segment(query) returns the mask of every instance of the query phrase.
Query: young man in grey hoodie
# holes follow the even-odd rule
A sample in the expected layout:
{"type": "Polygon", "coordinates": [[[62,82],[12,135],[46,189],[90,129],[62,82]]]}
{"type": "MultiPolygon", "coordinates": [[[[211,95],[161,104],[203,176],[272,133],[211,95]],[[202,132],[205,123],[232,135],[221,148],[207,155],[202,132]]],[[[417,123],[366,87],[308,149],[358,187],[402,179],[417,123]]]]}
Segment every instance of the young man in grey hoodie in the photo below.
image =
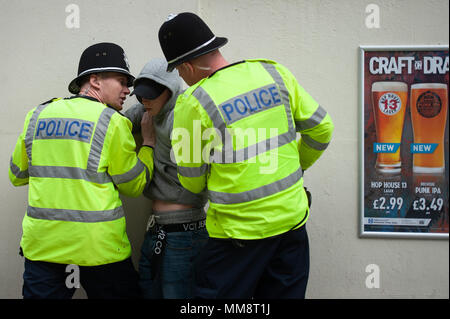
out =
{"type": "Polygon", "coordinates": [[[141,258],[139,263],[140,285],[144,298],[173,298],[180,299],[192,297],[193,279],[193,260],[207,240],[208,236],[205,226],[206,215],[203,207],[207,202],[206,193],[194,194],[183,188],[178,180],[176,164],[171,161],[171,136],[174,115],[173,110],[178,96],[182,91],[181,79],[177,72],[167,72],[167,62],[163,59],[152,59],[144,67],[134,83],[134,90],[131,95],[135,95],[140,103],[129,108],[124,114],[133,122],[133,132],[137,133],[140,129],[140,124],[142,117],[145,112],[152,116],[156,137],[156,144],[154,150],[154,171],[153,178],[147,185],[143,194],[152,201],[152,211],[143,245],[141,249],[141,258]]]}

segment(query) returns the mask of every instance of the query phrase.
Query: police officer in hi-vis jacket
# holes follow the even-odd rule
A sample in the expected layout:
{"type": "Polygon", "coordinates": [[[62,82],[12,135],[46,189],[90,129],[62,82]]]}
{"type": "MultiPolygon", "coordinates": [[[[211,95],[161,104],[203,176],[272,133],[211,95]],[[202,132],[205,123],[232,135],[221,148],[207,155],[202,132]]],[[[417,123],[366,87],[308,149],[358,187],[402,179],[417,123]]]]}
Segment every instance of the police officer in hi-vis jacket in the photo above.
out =
{"type": "Polygon", "coordinates": [[[202,250],[196,263],[194,296],[201,298],[304,298],[309,272],[309,246],[305,225],[309,215],[308,197],[303,186],[303,172],[319,158],[330,142],[333,128],[330,116],[299,84],[287,68],[273,61],[260,59],[228,63],[218,49],[227,43],[227,39],[215,36],[203,20],[193,13],[187,12],[169,16],[159,29],[159,42],[168,63],[168,71],[175,69],[190,87],[178,99],[175,107],[172,137],[173,154],[177,163],[179,181],[184,187],[195,194],[207,188],[209,203],[206,225],[210,239],[202,250]],[[297,143],[296,132],[301,133],[301,140],[297,143]]]}
{"type": "Polygon", "coordinates": [[[98,43],[87,48],[81,56],[77,76],[69,85],[69,90],[74,96],[62,99],[53,99],[34,108],[26,115],[24,128],[17,141],[10,163],[9,176],[13,186],[29,185],[28,204],[23,221],[23,232],[21,246],[25,260],[23,298],[71,298],[74,292],[73,285],[66,285],[69,273],[77,274],[79,281],[86,291],[89,298],[131,298],[139,296],[138,277],[131,260],[131,247],[127,236],[125,216],[119,193],[131,196],[140,196],[153,171],[153,147],[155,143],[154,134],[149,116],[145,115],[142,121],[143,146],[136,155],[131,122],[119,112],[135,78],[130,73],[127,59],[122,47],[112,43],[98,43]],[[72,265],[67,273],[68,265],[72,265]]]}

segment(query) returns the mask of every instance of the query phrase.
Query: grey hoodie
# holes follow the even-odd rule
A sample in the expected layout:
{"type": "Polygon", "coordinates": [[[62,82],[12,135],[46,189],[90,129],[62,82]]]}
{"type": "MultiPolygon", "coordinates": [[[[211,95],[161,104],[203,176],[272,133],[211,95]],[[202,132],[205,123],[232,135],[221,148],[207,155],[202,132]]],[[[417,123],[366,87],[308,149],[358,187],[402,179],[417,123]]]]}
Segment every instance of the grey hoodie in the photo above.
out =
{"type": "MultiPolygon", "coordinates": [[[[205,191],[199,194],[192,193],[182,187],[177,176],[177,169],[176,164],[171,161],[170,157],[171,143],[170,136],[172,131],[174,115],[173,111],[178,95],[182,93],[182,83],[177,71],[170,72],[166,72],[167,62],[163,59],[153,59],[146,64],[136,79],[147,78],[155,81],[165,86],[171,91],[172,95],[153,121],[156,135],[156,144],[154,150],[154,172],[152,180],[148,183],[144,191],[144,195],[151,199],[157,199],[175,203],[195,205],[193,207],[203,207],[207,200],[205,191]]],[[[145,110],[144,106],[139,103],[129,108],[124,114],[133,123],[133,133],[139,132],[141,128],[140,123],[145,110]]]]}

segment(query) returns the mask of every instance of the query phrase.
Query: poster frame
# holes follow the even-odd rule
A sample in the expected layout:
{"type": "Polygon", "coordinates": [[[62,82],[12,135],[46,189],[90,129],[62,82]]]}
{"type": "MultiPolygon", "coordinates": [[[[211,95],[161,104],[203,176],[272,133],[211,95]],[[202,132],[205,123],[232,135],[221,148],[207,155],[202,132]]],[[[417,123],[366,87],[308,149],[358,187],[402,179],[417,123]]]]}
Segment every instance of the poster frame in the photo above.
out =
{"type": "Polygon", "coordinates": [[[401,239],[405,238],[420,239],[438,239],[449,240],[449,233],[433,233],[411,232],[364,231],[364,215],[365,211],[364,188],[365,177],[364,164],[365,159],[364,156],[364,135],[365,131],[364,122],[364,101],[365,95],[364,88],[365,76],[364,72],[365,68],[364,62],[364,54],[368,51],[440,51],[449,50],[449,44],[445,45],[359,45],[359,64],[358,90],[359,94],[358,98],[359,114],[359,125],[358,129],[359,147],[359,168],[358,166],[359,174],[359,212],[358,216],[359,222],[359,238],[396,238],[401,239]]]}

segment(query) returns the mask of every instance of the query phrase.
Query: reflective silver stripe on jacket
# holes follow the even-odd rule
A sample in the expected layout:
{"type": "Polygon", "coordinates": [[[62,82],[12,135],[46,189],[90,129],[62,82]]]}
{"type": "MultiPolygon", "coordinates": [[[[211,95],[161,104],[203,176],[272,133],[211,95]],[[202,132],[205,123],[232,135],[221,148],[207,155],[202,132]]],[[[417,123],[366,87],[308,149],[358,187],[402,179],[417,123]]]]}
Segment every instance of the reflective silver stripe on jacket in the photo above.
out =
{"type": "Polygon", "coordinates": [[[207,164],[203,164],[202,166],[198,167],[188,167],[178,166],[178,173],[183,176],[186,177],[198,177],[202,176],[208,171],[209,165],[207,164]]]}
{"type": "Polygon", "coordinates": [[[19,178],[24,179],[29,177],[29,173],[28,169],[24,171],[21,171],[19,167],[13,163],[13,160],[11,156],[10,163],[10,169],[13,175],[17,178],[19,178]]]}
{"type": "Polygon", "coordinates": [[[316,150],[321,151],[325,150],[328,147],[329,143],[324,143],[318,142],[312,138],[308,135],[304,134],[302,134],[302,141],[304,141],[307,145],[316,150]]]}
{"type": "Polygon", "coordinates": [[[301,132],[302,139],[307,145],[316,150],[321,151],[325,150],[328,147],[329,143],[322,143],[317,141],[312,138],[306,133],[302,133],[302,131],[313,128],[321,123],[327,114],[327,113],[320,105],[312,116],[308,119],[303,121],[296,121],[295,123],[297,132],[301,132]]]}
{"type": "Polygon", "coordinates": [[[58,209],[41,208],[30,206],[28,206],[27,211],[27,216],[38,219],[51,220],[65,221],[80,222],[88,223],[99,222],[103,222],[116,220],[124,217],[124,212],[122,206],[110,210],[96,211],[84,211],[80,210],[58,209]]]}
{"type": "MultiPolygon", "coordinates": [[[[315,113],[308,119],[304,121],[296,121],[295,124],[296,128],[294,129],[292,121],[291,110],[289,103],[289,92],[285,86],[280,74],[272,64],[262,63],[266,70],[271,74],[275,81],[278,85],[280,89],[288,117],[289,129],[288,133],[294,132],[294,136],[289,136],[289,138],[295,139],[295,131],[299,131],[304,130],[315,127],[317,125],[324,119],[327,113],[320,105],[315,113]]],[[[322,151],[326,149],[329,143],[322,143],[314,140],[307,134],[303,133],[302,136],[303,141],[309,146],[317,150],[322,151]]]]}
{"type": "Polygon", "coordinates": [[[280,74],[276,69],[275,65],[261,62],[262,65],[266,70],[272,77],[277,85],[280,91],[282,100],[285,107],[289,129],[288,131],[290,132],[292,136],[293,141],[296,137],[294,124],[293,122],[291,110],[289,98],[289,93],[280,74]]]}
{"type": "Polygon", "coordinates": [[[53,178],[76,179],[80,179],[99,184],[103,184],[111,182],[111,177],[105,172],[97,173],[93,174],[84,169],[76,167],[54,166],[38,166],[34,165],[29,167],[30,176],[34,177],[47,178],[53,178]]]}
{"type": "MultiPolygon", "coordinates": [[[[114,175],[111,176],[112,179],[115,185],[119,184],[124,183],[131,181],[141,174],[145,169],[147,171],[145,166],[139,158],[137,158],[137,162],[133,168],[127,172],[122,174],[114,175]]],[[[148,176],[147,175],[147,180],[149,180],[148,176]]]]}
{"type": "Polygon", "coordinates": [[[295,123],[297,132],[300,132],[304,130],[310,129],[320,124],[327,114],[327,112],[319,105],[317,109],[311,117],[305,120],[301,121],[296,121],[295,123]]]}
{"type": "Polygon", "coordinates": [[[231,142],[232,138],[229,132],[226,128],[226,124],[222,118],[216,105],[212,99],[206,91],[199,85],[192,94],[196,98],[207,113],[212,121],[215,129],[219,131],[221,135],[223,147],[223,152],[214,151],[210,161],[218,163],[233,163],[233,152],[234,154],[233,146],[231,142]]]}
{"type": "Polygon", "coordinates": [[[34,135],[37,120],[39,116],[42,111],[48,104],[42,104],[37,107],[36,108],[31,117],[28,126],[24,142],[25,142],[25,145],[28,158],[29,162],[29,165],[31,165],[32,159],[32,146],[34,135]]]}
{"type": "Polygon", "coordinates": [[[108,128],[111,118],[116,111],[108,107],[102,111],[97,122],[89,154],[88,159],[87,165],[87,169],[89,172],[96,173],[98,169],[102,152],[104,141],[108,128]]]}
{"type": "Polygon", "coordinates": [[[208,195],[211,202],[219,204],[232,204],[246,202],[255,200],[266,197],[273,194],[280,192],[290,187],[296,183],[301,179],[302,175],[302,170],[300,167],[298,170],[284,178],[269,184],[259,187],[255,189],[243,192],[237,193],[229,193],[219,192],[208,190],[208,195]]]}
{"type": "MultiPolygon", "coordinates": [[[[214,150],[210,158],[211,162],[220,163],[232,163],[241,162],[268,151],[280,147],[293,141],[296,137],[294,124],[292,118],[289,97],[289,93],[280,74],[276,69],[274,65],[261,62],[266,71],[271,75],[278,88],[286,114],[289,128],[287,132],[270,139],[264,140],[258,143],[236,151],[233,149],[232,138],[224,120],[221,115],[217,106],[207,92],[200,86],[192,93],[196,98],[207,113],[212,121],[214,126],[221,134],[223,147],[221,151],[214,150]]],[[[250,94],[256,90],[252,90],[242,95],[250,94]]]]}

